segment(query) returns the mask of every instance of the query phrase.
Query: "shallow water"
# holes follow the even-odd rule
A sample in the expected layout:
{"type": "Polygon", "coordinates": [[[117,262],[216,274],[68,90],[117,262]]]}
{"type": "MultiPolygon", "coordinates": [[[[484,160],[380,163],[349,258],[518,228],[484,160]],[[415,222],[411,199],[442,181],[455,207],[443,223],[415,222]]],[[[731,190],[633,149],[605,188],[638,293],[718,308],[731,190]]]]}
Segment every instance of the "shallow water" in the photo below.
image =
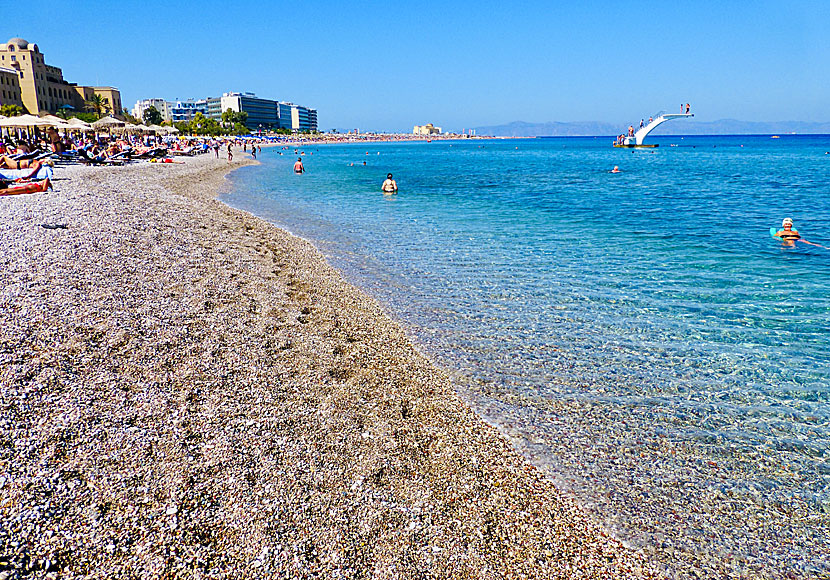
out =
{"type": "Polygon", "coordinates": [[[235,192],[223,199],[311,240],[354,283],[370,292],[404,323],[424,350],[453,372],[469,400],[621,537],[655,554],[667,568],[684,578],[690,565],[706,576],[752,573],[776,577],[830,575],[830,251],[799,243],[787,248],[769,236],[769,228],[791,216],[805,239],[830,247],[830,136],[784,136],[782,137],[661,137],[656,151],[611,149],[608,138],[583,138],[314,146],[305,148],[306,175],[293,175],[294,150],[263,149],[262,165],[234,172],[235,192]],[[401,191],[396,197],[378,192],[387,172],[394,173],[401,191]],[[623,173],[608,173],[617,164],[623,173]]]}

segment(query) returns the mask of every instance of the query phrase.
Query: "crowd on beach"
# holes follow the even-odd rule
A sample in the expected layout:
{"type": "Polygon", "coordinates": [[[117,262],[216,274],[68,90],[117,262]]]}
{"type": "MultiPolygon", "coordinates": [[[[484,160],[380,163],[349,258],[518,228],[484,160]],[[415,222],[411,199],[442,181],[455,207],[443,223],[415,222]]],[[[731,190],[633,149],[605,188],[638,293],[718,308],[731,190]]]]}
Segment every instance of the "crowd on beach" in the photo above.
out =
{"type": "MultiPolygon", "coordinates": [[[[337,133],[306,135],[256,135],[229,137],[184,136],[118,133],[97,133],[86,131],[66,131],[61,135],[53,126],[44,131],[35,128],[33,132],[10,133],[0,139],[0,195],[41,192],[52,188],[51,181],[54,167],[75,164],[113,166],[142,161],[154,163],[183,163],[179,157],[211,153],[218,159],[226,154],[228,162],[233,162],[234,149],[250,154],[255,160],[263,145],[282,145],[284,149],[294,148],[296,155],[303,146],[329,144],[386,141],[423,140],[420,136],[384,134],[337,133]]],[[[397,193],[397,186],[390,173],[381,188],[384,193],[397,193]]],[[[295,173],[304,173],[301,156],[294,166],[295,173]]]]}
{"type": "Polygon", "coordinates": [[[254,143],[261,144],[264,139],[257,137],[212,138],[204,137],[182,137],[145,134],[103,134],[81,131],[60,133],[51,127],[44,131],[10,133],[0,139],[0,195],[42,192],[52,188],[51,178],[55,167],[75,164],[112,166],[141,161],[156,163],[183,163],[177,157],[203,154],[213,151],[218,159],[220,149],[228,149],[228,160],[232,161],[232,147],[241,147],[247,152],[249,143],[255,158],[254,143]]]}

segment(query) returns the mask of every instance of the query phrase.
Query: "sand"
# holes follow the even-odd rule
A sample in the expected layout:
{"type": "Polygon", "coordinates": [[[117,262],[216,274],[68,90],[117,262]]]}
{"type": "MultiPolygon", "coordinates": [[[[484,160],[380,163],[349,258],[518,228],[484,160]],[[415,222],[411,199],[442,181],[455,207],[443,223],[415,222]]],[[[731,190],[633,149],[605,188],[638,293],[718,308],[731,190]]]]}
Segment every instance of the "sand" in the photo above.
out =
{"type": "Polygon", "coordinates": [[[215,199],[229,170],[252,162],[237,152],[234,165],[205,154],[182,165],[134,164],[118,168],[57,168],[56,192],[0,199],[0,578],[79,578],[651,578],[661,576],[642,553],[625,547],[590,520],[573,498],[561,492],[460,399],[448,375],[422,356],[375,301],[344,281],[311,244],[215,199]]]}

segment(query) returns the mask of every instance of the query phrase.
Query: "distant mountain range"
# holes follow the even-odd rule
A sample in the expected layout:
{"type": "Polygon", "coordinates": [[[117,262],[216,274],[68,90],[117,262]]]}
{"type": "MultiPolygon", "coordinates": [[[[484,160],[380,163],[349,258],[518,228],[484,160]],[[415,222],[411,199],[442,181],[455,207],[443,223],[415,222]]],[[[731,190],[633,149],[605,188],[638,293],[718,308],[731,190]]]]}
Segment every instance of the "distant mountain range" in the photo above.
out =
{"type": "MultiPolygon", "coordinates": [[[[706,122],[700,122],[693,119],[677,119],[663,124],[655,129],[650,135],[687,135],[780,134],[792,133],[805,134],[830,134],[830,122],[821,123],[796,121],[764,122],[756,122],[728,119],[706,122]]],[[[475,127],[476,134],[480,136],[499,136],[522,137],[545,136],[610,136],[622,134],[628,126],[603,122],[558,122],[532,123],[516,121],[503,125],[475,127]]]]}

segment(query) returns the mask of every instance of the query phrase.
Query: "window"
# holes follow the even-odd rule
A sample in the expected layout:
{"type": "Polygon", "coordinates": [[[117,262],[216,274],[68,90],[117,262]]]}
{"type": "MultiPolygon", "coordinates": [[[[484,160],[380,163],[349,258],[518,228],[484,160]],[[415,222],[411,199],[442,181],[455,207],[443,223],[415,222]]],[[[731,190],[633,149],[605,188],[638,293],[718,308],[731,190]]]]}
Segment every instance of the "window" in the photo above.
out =
{"type": "Polygon", "coordinates": [[[16,62],[16,56],[14,55],[11,56],[11,61],[14,62],[16,62]]]}
{"type": "Polygon", "coordinates": [[[14,45],[10,45],[8,46],[9,52],[14,52],[15,50],[15,49],[14,45]]]}

